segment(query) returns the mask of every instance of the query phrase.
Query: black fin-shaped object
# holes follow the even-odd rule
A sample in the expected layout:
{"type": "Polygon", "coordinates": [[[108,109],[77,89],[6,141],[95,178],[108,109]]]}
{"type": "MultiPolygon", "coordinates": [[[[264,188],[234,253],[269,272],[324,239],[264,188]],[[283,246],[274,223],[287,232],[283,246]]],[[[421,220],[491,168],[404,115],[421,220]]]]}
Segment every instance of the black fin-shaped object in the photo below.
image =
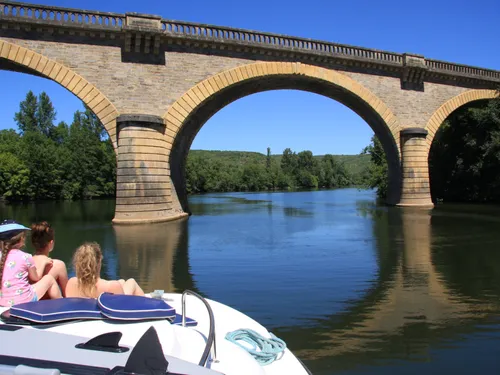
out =
{"type": "Polygon", "coordinates": [[[74,347],[81,349],[86,349],[91,350],[112,352],[119,353],[125,352],[130,349],[126,347],[120,347],[119,342],[122,336],[122,332],[110,332],[102,334],[91,339],[85,343],[78,344],[74,347]]]}
{"type": "Polygon", "coordinates": [[[168,362],[165,357],[155,328],[151,326],[138,341],[136,345],[132,350],[125,366],[124,372],[145,375],[165,375],[168,368],[168,362]]]}

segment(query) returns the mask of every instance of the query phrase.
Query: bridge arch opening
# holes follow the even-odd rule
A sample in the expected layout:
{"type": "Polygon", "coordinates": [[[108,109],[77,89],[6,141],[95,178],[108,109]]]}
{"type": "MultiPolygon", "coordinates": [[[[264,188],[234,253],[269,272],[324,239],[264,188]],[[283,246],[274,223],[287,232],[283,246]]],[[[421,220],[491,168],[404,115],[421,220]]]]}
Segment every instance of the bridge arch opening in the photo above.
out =
{"type": "Polygon", "coordinates": [[[164,116],[169,136],[172,140],[172,149],[170,155],[170,174],[180,207],[185,212],[189,212],[187,201],[185,168],[188,154],[195,136],[207,121],[217,112],[232,102],[249,95],[267,91],[284,89],[291,90],[299,90],[319,94],[337,101],[349,108],[361,117],[371,128],[382,143],[388,162],[389,178],[388,203],[395,204],[399,201],[401,190],[399,139],[399,125],[396,118],[383,102],[368,90],[346,75],[330,70],[298,63],[255,63],[227,71],[211,77],[195,86],[174,103],[164,116]]]}
{"type": "Polygon", "coordinates": [[[97,117],[103,125],[111,140],[115,151],[117,147],[116,138],[116,120],[118,113],[115,107],[105,95],[94,85],[68,67],[54,60],[47,58],[41,54],[24,47],[0,39],[0,70],[6,70],[29,74],[49,79],[59,84],[83,101],[97,117]]]}
{"type": "Polygon", "coordinates": [[[447,101],[433,114],[427,124],[428,136],[427,140],[429,149],[428,157],[431,194],[433,201],[482,203],[487,202],[500,202],[500,183],[496,180],[500,170],[500,161],[496,155],[500,144],[496,135],[500,130],[500,94],[494,90],[469,90],[447,101]]]}

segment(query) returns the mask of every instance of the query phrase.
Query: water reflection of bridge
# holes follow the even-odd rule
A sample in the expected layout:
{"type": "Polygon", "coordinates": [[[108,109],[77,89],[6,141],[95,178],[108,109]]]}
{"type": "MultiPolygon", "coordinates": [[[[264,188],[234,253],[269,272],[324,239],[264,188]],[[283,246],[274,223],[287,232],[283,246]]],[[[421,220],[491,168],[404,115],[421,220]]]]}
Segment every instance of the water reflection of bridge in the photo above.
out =
{"type": "Polygon", "coordinates": [[[188,254],[188,238],[187,219],[177,221],[157,223],[145,225],[137,225],[113,226],[116,238],[116,244],[119,260],[119,275],[123,278],[135,277],[145,291],[151,291],[159,288],[167,292],[177,292],[186,289],[197,291],[190,272],[188,254]]]}
{"type": "MultiPolygon", "coordinates": [[[[377,239],[377,252],[379,267],[378,280],[374,288],[366,292],[363,298],[351,304],[345,310],[320,321],[313,327],[288,327],[282,330],[275,330],[301,358],[309,360],[356,355],[362,361],[369,359],[370,353],[383,352],[388,345],[396,357],[398,351],[405,357],[409,351],[413,353],[426,353],[432,340],[446,337],[449,331],[456,332],[459,325],[466,329],[465,323],[486,316],[490,306],[459,294],[450,288],[437,270],[431,258],[431,212],[422,209],[396,208],[373,210],[369,207],[359,210],[374,216],[374,235],[377,239]],[[411,339],[406,340],[405,336],[412,329],[411,339]]],[[[168,291],[180,291],[187,288],[196,290],[189,266],[188,247],[188,223],[184,220],[157,224],[118,226],[114,227],[119,258],[119,272],[122,277],[136,277],[146,290],[161,289],[168,291]]]]}
{"type": "Polygon", "coordinates": [[[353,303],[346,310],[323,321],[317,327],[292,330],[299,357],[310,361],[330,358],[338,356],[352,363],[365,363],[370,359],[390,352],[393,358],[406,358],[411,355],[425,355],[429,350],[431,343],[460,332],[471,331],[471,323],[486,316],[492,309],[492,305],[460,294],[448,287],[446,281],[433,264],[431,249],[431,213],[427,210],[406,208],[405,209],[365,210],[365,214],[387,216],[380,220],[374,219],[374,229],[378,244],[379,279],[376,287],[366,293],[363,299],[353,303]],[[314,349],[305,348],[301,350],[302,342],[315,342],[314,349]],[[348,359],[355,356],[356,360],[348,359]]]}

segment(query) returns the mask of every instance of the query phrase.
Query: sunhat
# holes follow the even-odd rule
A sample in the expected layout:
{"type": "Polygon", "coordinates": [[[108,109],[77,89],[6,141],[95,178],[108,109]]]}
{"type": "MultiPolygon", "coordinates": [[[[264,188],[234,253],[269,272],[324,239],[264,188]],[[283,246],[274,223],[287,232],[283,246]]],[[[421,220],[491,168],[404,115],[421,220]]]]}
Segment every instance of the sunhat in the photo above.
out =
{"type": "Polygon", "coordinates": [[[0,240],[3,240],[11,238],[20,232],[30,230],[32,230],[10,219],[7,219],[0,223],[0,240]]]}

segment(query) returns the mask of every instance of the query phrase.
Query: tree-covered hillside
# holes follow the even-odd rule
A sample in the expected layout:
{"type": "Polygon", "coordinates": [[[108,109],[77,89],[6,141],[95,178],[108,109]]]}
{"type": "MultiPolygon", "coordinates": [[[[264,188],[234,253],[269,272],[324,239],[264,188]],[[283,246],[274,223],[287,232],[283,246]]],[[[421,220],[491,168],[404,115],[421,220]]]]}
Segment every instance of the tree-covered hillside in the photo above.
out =
{"type": "Polygon", "coordinates": [[[298,189],[337,188],[358,185],[365,185],[368,177],[369,155],[344,155],[338,156],[330,155],[314,156],[311,151],[302,151],[297,153],[288,148],[280,155],[272,155],[269,147],[267,155],[254,152],[220,151],[191,150],[189,154],[186,169],[187,188],[189,193],[197,193],[215,191],[227,192],[232,191],[287,190],[298,189]]]}
{"type": "MultiPolygon", "coordinates": [[[[228,164],[241,165],[255,163],[260,163],[265,164],[266,158],[265,154],[256,152],[236,151],[197,150],[190,150],[188,158],[198,157],[211,159],[216,158],[228,164]]],[[[336,161],[343,163],[348,172],[354,175],[360,175],[369,167],[370,161],[370,156],[367,154],[359,154],[357,155],[333,155],[336,161]]],[[[281,162],[282,154],[271,155],[272,160],[276,160],[277,162],[281,162]]],[[[325,155],[316,155],[315,158],[321,159],[325,155]]]]}

